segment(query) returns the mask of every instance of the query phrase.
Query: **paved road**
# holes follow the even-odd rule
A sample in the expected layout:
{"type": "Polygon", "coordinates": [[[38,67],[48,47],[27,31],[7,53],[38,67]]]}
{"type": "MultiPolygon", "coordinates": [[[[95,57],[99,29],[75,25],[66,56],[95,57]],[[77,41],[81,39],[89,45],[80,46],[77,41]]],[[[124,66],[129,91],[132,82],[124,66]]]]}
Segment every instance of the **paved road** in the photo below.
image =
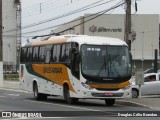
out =
{"type": "Polygon", "coordinates": [[[74,105],[70,105],[66,104],[64,100],[60,98],[50,97],[49,97],[47,101],[37,101],[33,99],[33,95],[29,93],[14,91],[13,89],[12,91],[10,90],[0,89],[0,111],[17,111],[21,113],[26,111],[37,112],[37,111],[43,114],[44,111],[48,111],[47,113],[49,117],[46,118],[53,117],[51,118],[60,117],[70,117],[82,117],[82,116],[86,118],[87,116],[91,117],[95,116],[97,120],[100,118],[102,119],[106,118],[105,115],[110,116],[118,116],[118,113],[127,113],[130,111],[134,112],[141,111],[153,111],[155,110],[145,107],[130,106],[117,103],[112,107],[106,107],[104,101],[98,100],[79,100],[81,101],[74,105]],[[100,117],[99,116],[99,115],[103,116],[102,118],[100,117]]]}
{"type": "Polygon", "coordinates": [[[52,111],[59,112],[55,114],[60,116],[57,117],[59,117],[64,114],[65,114],[66,111],[70,111],[68,114],[72,115],[82,113],[79,115],[86,115],[86,111],[88,115],[89,114],[93,115],[95,114],[99,115],[98,113],[102,114],[104,113],[108,115],[113,112],[114,113],[110,115],[116,115],[118,114],[117,111],[120,112],[125,111],[153,111],[155,110],[144,107],[130,106],[117,103],[112,107],[106,107],[104,101],[98,100],[79,100],[81,101],[74,105],[70,105],[66,104],[64,100],[60,98],[50,97],[49,97],[47,101],[35,101],[32,94],[22,92],[6,90],[5,89],[1,89],[0,92],[0,111],[33,111],[52,111]],[[114,112],[112,111],[115,111],[115,114],[114,112]]]}
{"type": "MultiPolygon", "coordinates": [[[[43,114],[43,111],[51,111],[48,116],[52,116],[53,117],[48,117],[44,119],[56,119],[56,118],[60,119],[64,119],[68,120],[73,119],[81,120],[83,115],[84,120],[87,119],[86,114],[87,112],[87,115],[91,114],[90,119],[96,120],[103,119],[107,120],[109,116],[118,116],[118,113],[121,112],[126,115],[126,113],[131,112],[132,116],[134,112],[138,114],[136,115],[140,115],[142,114],[138,111],[144,112],[151,111],[160,110],[160,97],[158,96],[154,96],[154,98],[150,96],[150,98],[134,99],[126,100],[122,100],[116,101],[116,104],[112,107],[106,107],[104,101],[98,100],[81,100],[75,105],[70,105],[66,104],[64,100],[60,98],[50,97],[49,97],[47,101],[36,101],[33,99],[33,95],[20,89],[18,82],[4,81],[4,85],[3,88],[0,88],[0,111],[17,111],[21,112],[25,111],[41,111],[43,114]],[[64,117],[66,113],[66,111],[70,111],[67,114],[72,115],[69,117],[64,117]],[[103,117],[100,117],[99,114],[101,115],[102,113],[103,117]],[[78,114],[80,117],[75,116],[78,114]],[[107,118],[103,116],[107,115],[107,118]],[[54,114],[55,116],[52,115],[54,114]],[[94,117],[92,116],[95,115],[94,117]]],[[[113,120],[116,120],[121,119],[125,120],[127,118],[118,117],[114,117],[113,120]]],[[[140,120],[145,118],[145,120],[148,118],[144,117],[138,117],[140,120]]],[[[136,117],[132,117],[130,120],[138,118],[136,117]]],[[[153,117],[152,120],[156,119],[158,118],[153,117]]],[[[26,120],[30,119],[26,118],[26,120]]],[[[39,119],[41,118],[36,118],[39,119]]]]}
{"type": "MultiPolygon", "coordinates": [[[[139,98],[129,99],[118,100],[117,103],[120,104],[134,106],[146,107],[151,108],[156,110],[160,110],[160,95],[151,95],[149,96],[142,96],[142,97],[140,100],[139,98]]],[[[18,81],[4,81],[3,88],[8,89],[22,91],[20,88],[19,83],[18,81]]]]}

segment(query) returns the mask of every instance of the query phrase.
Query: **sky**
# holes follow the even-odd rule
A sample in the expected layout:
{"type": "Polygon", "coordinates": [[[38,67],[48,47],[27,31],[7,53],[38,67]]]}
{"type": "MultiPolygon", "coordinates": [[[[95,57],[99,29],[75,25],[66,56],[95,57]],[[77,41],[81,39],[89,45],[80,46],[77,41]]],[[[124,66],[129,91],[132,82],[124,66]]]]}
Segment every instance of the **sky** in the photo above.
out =
{"type": "MultiPolygon", "coordinates": [[[[98,12],[104,10],[108,9],[121,2],[124,2],[124,0],[75,0],[21,0],[22,10],[22,33],[23,40],[25,40],[32,37],[33,36],[45,34],[49,34],[51,30],[55,28],[54,26],[56,26],[70,21],[76,18],[85,14],[93,13],[93,14],[98,12]],[[58,19],[53,20],[51,21],[51,19],[61,16],[70,12],[73,12],[78,9],[91,4],[95,3],[96,2],[100,2],[94,5],[102,4],[102,5],[74,14],[58,19]],[[49,20],[50,20],[50,22],[45,22],[45,23],[34,26],[37,23],[43,22],[49,20]],[[47,30],[39,31],[39,30],[41,29],[45,29],[47,30]],[[28,32],[32,32],[33,33],[28,33],[28,32]]],[[[137,4],[137,8],[138,10],[136,13],[135,8],[135,0],[132,0],[132,14],[160,14],[160,9],[159,4],[160,6],[160,0],[136,0],[137,4]]],[[[107,14],[125,14],[125,10],[126,6],[125,5],[121,5],[121,6],[117,8],[106,13],[107,14]]]]}

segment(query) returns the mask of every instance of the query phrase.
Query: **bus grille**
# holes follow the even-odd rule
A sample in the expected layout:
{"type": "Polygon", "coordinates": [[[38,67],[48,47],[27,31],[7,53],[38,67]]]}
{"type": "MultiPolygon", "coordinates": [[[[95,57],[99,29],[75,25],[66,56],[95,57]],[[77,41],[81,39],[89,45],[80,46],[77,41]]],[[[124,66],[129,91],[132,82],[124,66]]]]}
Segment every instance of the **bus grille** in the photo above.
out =
{"type": "Polygon", "coordinates": [[[119,89],[120,88],[115,89],[111,89],[101,88],[96,88],[97,90],[102,91],[118,91],[119,89]]]}

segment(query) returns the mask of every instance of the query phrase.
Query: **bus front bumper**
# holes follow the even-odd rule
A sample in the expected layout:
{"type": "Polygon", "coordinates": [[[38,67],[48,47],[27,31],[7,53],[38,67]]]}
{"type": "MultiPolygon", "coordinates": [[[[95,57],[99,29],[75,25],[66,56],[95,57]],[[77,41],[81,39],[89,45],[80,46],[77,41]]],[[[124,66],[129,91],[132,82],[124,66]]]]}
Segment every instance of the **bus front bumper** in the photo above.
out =
{"type": "Polygon", "coordinates": [[[120,89],[116,91],[102,91],[96,90],[82,91],[82,97],[85,98],[92,98],[99,99],[97,98],[101,99],[114,98],[115,99],[128,98],[132,98],[131,92],[131,88],[125,90],[124,89],[120,89]]]}

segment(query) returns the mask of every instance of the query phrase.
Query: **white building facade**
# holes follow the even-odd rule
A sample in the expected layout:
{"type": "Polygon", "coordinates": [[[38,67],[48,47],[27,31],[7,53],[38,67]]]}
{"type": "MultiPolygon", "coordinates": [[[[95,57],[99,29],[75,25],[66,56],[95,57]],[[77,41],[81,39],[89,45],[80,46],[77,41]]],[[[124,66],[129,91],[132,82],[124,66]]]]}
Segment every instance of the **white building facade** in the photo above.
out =
{"type": "Polygon", "coordinates": [[[2,32],[3,38],[2,37],[3,41],[3,69],[6,70],[11,70],[16,69],[17,63],[17,3],[21,3],[20,2],[19,0],[2,0],[2,18],[3,30],[3,34],[2,32]]]}
{"type": "MultiPolygon", "coordinates": [[[[153,67],[154,53],[154,52],[156,48],[159,52],[159,15],[158,15],[139,14],[135,15],[132,15],[132,31],[136,31],[136,39],[132,42],[131,47],[131,51],[133,59],[133,64],[135,69],[141,69],[145,70],[145,69],[153,67]]],[[[52,31],[53,32],[59,32],[65,30],[65,29],[74,27],[76,25],[81,23],[81,25],[77,27],[74,28],[74,30],[69,30],[63,33],[64,34],[82,34],[94,36],[102,36],[119,38],[123,40],[124,40],[125,26],[125,15],[119,14],[112,14],[108,15],[103,15],[87,22],[84,22],[96,16],[90,15],[85,15],[76,19],[77,20],[73,22],[65,25],[52,31]]]]}

